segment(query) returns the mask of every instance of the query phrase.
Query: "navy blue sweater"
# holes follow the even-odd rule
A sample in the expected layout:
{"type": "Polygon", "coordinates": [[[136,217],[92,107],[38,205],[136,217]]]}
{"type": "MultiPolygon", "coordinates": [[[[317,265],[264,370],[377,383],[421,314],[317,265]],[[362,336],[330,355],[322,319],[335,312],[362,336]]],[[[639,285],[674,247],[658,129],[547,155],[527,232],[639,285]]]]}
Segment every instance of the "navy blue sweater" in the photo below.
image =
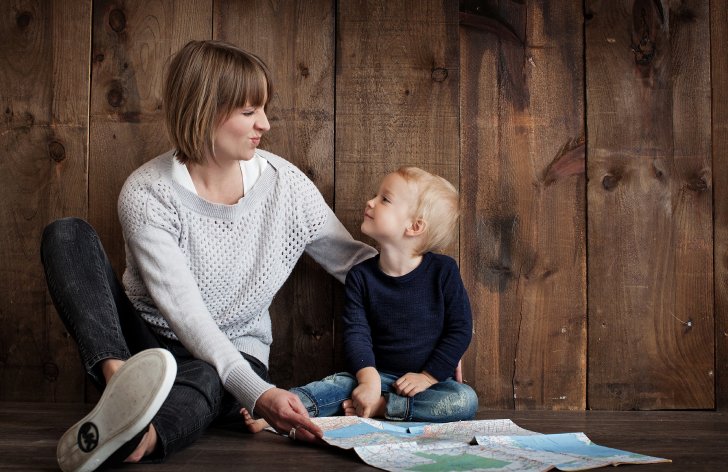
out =
{"type": "Polygon", "coordinates": [[[472,334],[472,318],[470,304],[457,265],[453,259],[445,255],[426,253],[418,267],[404,276],[393,277],[383,273],[379,267],[379,255],[354,266],[348,273],[345,286],[346,302],[343,320],[344,349],[349,370],[354,374],[364,367],[375,367],[378,371],[400,376],[408,372],[427,371],[440,382],[451,376],[470,342],[472,334]]]}

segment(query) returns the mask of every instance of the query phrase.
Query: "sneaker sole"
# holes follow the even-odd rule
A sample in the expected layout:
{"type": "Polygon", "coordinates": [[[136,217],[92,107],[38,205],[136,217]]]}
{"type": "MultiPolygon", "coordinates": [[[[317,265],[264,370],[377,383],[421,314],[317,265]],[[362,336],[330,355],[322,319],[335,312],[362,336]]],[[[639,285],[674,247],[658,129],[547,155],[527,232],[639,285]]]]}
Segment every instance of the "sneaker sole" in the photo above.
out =
{"type": "Polygon", "coordinates": [[[167,397],[173,385],[177,370],[175,358],[165,349],[150,349],[141,352],[130,358],[114,375],[104,391],[99,401],[90,413],[68,430],[61,438],[57,447],[58,464],[64,472],[82,472],[95,470],[112,454],[125,443],[133,438],[149,424],[167,397]]]}

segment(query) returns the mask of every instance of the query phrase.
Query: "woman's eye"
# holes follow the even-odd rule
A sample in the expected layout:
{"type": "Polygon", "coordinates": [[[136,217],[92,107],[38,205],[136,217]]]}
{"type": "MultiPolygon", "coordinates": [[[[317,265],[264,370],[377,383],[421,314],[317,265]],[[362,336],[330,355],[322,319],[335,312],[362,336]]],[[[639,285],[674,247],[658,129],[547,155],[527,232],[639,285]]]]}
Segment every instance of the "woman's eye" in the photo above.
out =
{"type": "Polygon", "coordinates": [[[244,116],[252,116],[254,113],[254,111],[246,111],[242,113],[244,116]]]}

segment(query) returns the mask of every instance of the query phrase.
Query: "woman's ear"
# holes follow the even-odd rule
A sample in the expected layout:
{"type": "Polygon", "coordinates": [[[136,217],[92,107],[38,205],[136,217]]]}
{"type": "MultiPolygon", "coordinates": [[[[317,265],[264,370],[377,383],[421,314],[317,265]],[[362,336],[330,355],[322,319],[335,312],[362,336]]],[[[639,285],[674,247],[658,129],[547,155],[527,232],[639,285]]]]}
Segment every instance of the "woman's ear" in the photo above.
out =
{"type": "Polygon", "coordinates": [[[422,234],[426,230],[427,222],[421,218],[414,221],[406,230],[405,234],[408,236],[418,236],[422,234]]]}

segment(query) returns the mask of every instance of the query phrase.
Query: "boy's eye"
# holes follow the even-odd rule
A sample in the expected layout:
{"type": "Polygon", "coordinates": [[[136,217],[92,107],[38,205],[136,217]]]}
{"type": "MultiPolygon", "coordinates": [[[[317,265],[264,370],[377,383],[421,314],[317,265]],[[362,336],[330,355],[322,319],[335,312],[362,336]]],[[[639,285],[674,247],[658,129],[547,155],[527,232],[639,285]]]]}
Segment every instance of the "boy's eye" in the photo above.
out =
{"type": "Polygon", "coordinates": [[[382,196],[382,201],[386,203],[390,203],[390,201],[386,196],[382,196]]]}

